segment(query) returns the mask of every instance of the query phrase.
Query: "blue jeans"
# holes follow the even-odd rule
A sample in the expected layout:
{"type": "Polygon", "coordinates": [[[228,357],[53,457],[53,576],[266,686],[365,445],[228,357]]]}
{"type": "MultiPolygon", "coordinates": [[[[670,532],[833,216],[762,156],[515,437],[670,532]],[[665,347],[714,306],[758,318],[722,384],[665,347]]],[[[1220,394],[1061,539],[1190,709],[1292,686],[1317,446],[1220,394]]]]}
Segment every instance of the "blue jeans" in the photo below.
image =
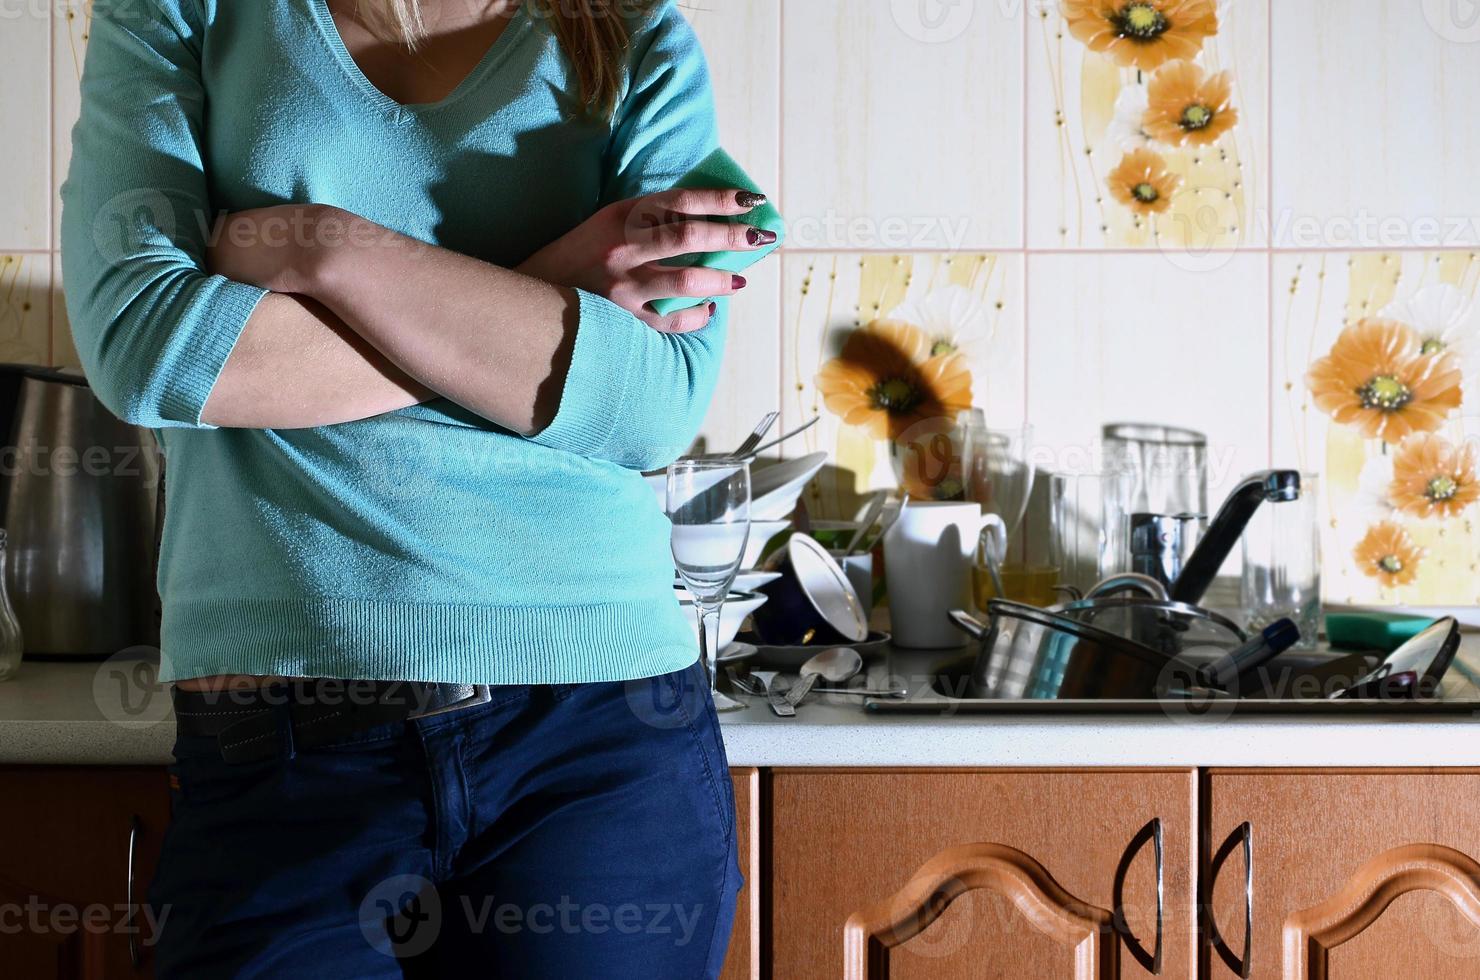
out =
{"type": "Polygon", "coordinates": [[[717,976],[725,953],[741,879],[736,854],[734,801],[718,721],[698,664],[673,674],[623,683],[495,688],[492,702],[458,712],[368,729],[326,746],[285,751],[280,758],[234,766],[221,761],[211,737],[178,736],[175,809],[149,899],[157,931],[156,966],[159,977],[425,977],[696,978],[717,976]]]}

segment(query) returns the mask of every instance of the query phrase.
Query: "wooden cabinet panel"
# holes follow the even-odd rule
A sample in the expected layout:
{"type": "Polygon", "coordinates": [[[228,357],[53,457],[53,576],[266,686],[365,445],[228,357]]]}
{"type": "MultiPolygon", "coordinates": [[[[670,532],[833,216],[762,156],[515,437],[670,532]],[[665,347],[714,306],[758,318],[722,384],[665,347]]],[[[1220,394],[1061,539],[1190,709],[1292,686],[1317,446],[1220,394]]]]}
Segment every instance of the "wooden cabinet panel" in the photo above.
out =
{"type": "Polygon", "coordinates": [[[763,886],[761,879],[761,815],[760,770],[752,768],[746,769],[731,769],[736,807],[736,829],[740,866],[746,880],[738,898],[735,918],[725,965],[721,975],[722,980],[759,980],[761,956],[761,922],[760,899],[763,886]]]}
{"type": "MultiPolygon", "coordinates": [[[[1063,890],[1087,905],[1123,912],[1125,927],[1119,961],[1123,977],[1147,977],[1156,937],[1156,885],[1152,842],[1152,822],[1160,817],[1164,832],[1164,977],[1193,976],[1196,938],[1192,913],[1196,776],[1191,770],[1121,771],[959,771],[777,770],[771,780],[770,934],[772,974],[778,980],[819,980],[843,976],[844,927],[849,917],[899,893],[922,867],[948,849],[971,844],[995,844],[1018,850],[1042,866],[1063,890]]],[[[888,955],[893,980],[955,980],[959,978],[1069,978],[1075,976],[1076,951],[1064,937],[1039,930],[1004,891],[984,888],[961,893],[931,925],[888,955]]]]}
{"type": "Polygon", "coordinates": [[[1253,978],[1359,980],[1398,977],[1450,980],[1480,976],[1480,803],[1480,773],[1468,771],[1219,771],[1207,776],[1211,917],[1208,977],[1238,977],[1245,943],[1245,881],[1240,828],[1246,821],[1251,829],[1254,876],[1251,963],[1253,978]]]}
{"type": "Polygon", "coordinates": [[[0,972],[10,977],[84,979],[149,977],[149,947],[153,938],[147,917],[128,919],[130,902],[126,890],[132,836],[135,891],[132,902],[142,902],[155,865],[170,806],[167,773],[162,769],[123,768],[0,767],[0,904],[21,920],[0,922],[0,972]],[[133,929],[143,968],[133,968],[129,951],[129,930],[133,929]]]}

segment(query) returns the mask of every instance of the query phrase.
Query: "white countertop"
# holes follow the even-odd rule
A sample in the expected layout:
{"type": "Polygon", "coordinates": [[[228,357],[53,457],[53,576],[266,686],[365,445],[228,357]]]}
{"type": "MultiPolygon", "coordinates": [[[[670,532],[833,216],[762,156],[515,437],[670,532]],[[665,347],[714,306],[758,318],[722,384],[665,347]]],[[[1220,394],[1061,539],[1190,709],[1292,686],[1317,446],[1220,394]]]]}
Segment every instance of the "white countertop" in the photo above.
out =
{"type": "MultiPolygon", "coordinates": [[[[803,704],[795,719],[780,719],[760,700],[748,699],[750,708],[722,716],[728,759],[733,766],[1020,767],[1399,767],[1480,766],[1480,729],[1473,715],[1385,716],[1247,716],[1197,720],[1163,715],[886,715],[864,711],[856,698],[826,697],[803,704]]],[[[0,764],[163,764],[169,761],[174,729],[166,689],[152,684],[152,665],[114,660],[104,664],[25,663],[15,680],[0,685],[0,764]]],[[[922,661],[897,654],[891,661],[870,667],[876,678],[917,674],[922,661]]]]}

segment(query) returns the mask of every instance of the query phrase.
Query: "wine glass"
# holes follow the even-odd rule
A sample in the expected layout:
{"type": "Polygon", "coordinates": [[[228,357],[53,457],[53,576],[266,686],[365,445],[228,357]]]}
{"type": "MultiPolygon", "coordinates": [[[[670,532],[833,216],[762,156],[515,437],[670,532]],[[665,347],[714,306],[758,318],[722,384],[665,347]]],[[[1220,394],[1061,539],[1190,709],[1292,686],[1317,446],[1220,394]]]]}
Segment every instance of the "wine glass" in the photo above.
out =
{"type": "Polygon", "coordinates": [[[718,633],[721,610],[743,559],[750,530],[751,481],[748,461],[729,458],[679,460],[667,469],[667,510],[672,526],[672,551],[677,571],[692,597],[697,611],[701,656],[708,673],[710,689],[716,709],[724,711],[748,707],[717,690],[718,633]]]}

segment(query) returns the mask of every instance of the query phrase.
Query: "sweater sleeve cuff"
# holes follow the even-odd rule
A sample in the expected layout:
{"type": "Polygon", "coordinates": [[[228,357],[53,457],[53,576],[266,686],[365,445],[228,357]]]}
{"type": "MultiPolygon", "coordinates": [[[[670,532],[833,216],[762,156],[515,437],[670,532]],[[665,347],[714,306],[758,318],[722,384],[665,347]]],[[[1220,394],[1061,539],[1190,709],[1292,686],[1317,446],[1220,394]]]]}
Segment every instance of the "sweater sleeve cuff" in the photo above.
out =
{"type": "Polygon", "coordinates": [[[536,444],[586,457],[596,457],[609,443],[623,408],[637,342],[636,330],[648,328],[626,311],[600,296],[578,289],[579,319],[572,358],[556,415],[549,426],[530,440],[536,444]]]}
{"type": "Polygon", "coordinates": [[[221,276],[212,276],[204,283],[195,299],[194,311],[195,324],[185,331],[186,342],[175,353],[174,373],[160,398],[160,415],[164,421],[202,429],[217,428],[201,421],[202,411],[228,359],[256,308],[270,290],[234,281],[221,276]]]}

